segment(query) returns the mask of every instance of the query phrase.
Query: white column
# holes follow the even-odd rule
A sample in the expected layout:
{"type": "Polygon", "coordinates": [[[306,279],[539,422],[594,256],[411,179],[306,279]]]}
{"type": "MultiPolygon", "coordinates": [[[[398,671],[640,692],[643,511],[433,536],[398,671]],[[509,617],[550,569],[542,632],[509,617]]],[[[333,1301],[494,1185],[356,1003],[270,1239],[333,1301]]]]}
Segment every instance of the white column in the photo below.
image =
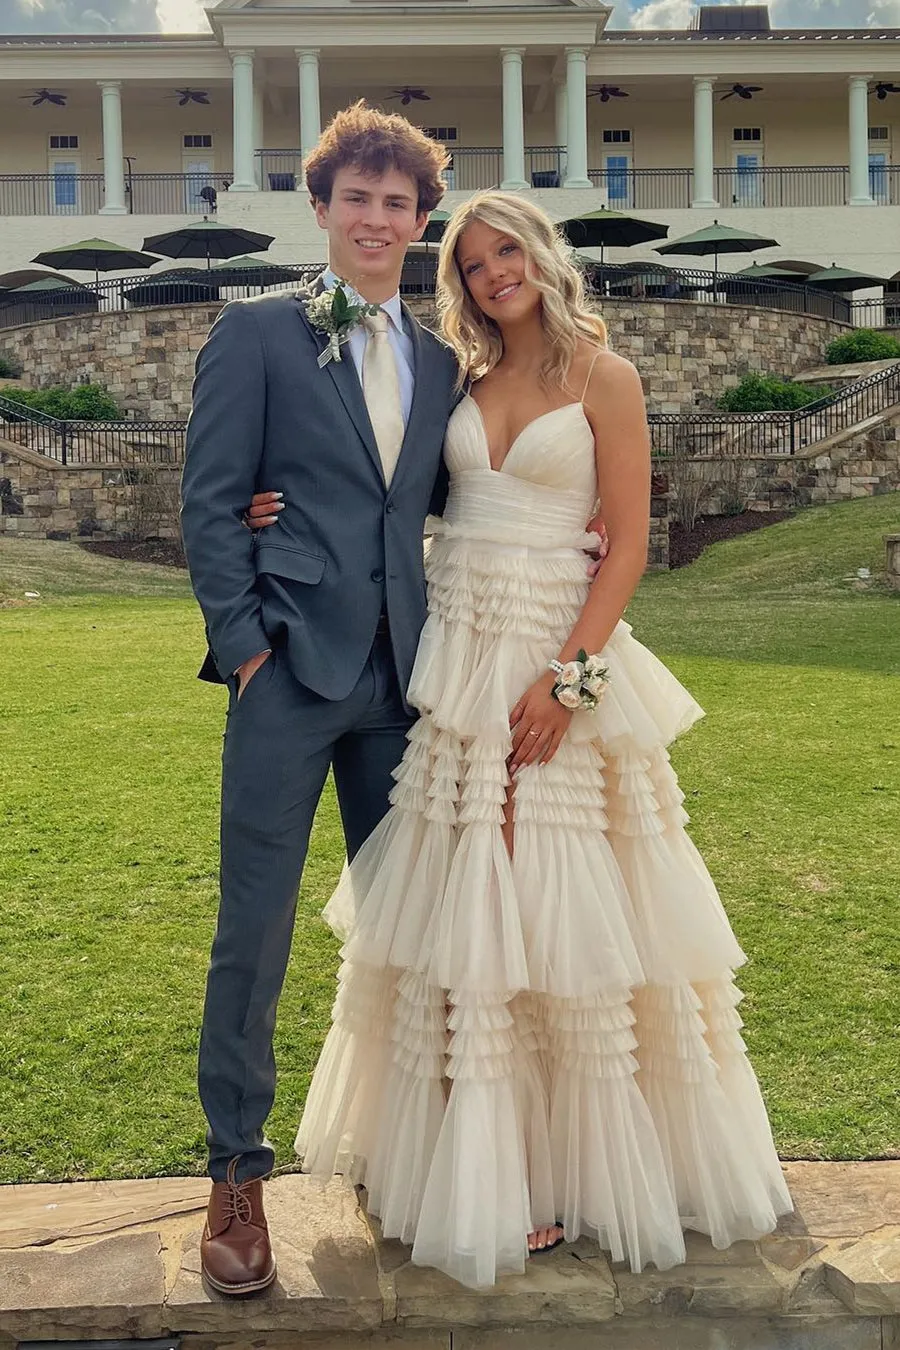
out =
{"type": "Polygon", "coordinates": [[[525,177],[524,110],[523,91],[523,64],[524,48],[502,48],[502,111],[503,159],[501,189],[510,190],[522,189],[530,186],[525,177]]]}
{"type": "Polygon", "coordinates": [[[876,204],[870,189],[869,160],[868,87],[870,76],[855,76],[849,78],[849,186],[850,190],[849,205],[854,206],[871,206],[876,204]]]}
{"type": "Polygon", "coordinates": [[[264,87],[261,80],[255,78],[254,85],[254,130],[253,139],[254,161],[254,176],[258,187],[262,189],[266,187],[263,177],[265,169],[261,159],[257,152],[265,147],[264,87]]]}
{"type": "Polygon", "coordinates": [[[567,86],[564,82],[560,82],[555,85],[555,144],[561,148],[560,161],[560,169],[561,183],[564,179],[567,171],[568,115],[567,86]]]}
{"type": "Polygon", "coordinates": [[[714,207],[718,205],[715,196],[714,173],[713,82],[710,78],[694,78],[694,186],[692,207],[714,207]]]}
{"type": "Polygon", "coordinates": [[[99,209],[101,215],[122,215],[128,213],[125,189],[124,156],[121,101],[121,84],[117,81],[100,81],[102,104],[102,123],[104,182],[105,189],[103,206],[99,209]]]}
{"type": "Polygon", "coordinates": [[[238,50],[231,53],[233,72],[233,164],[234,180],[229,192],[246,192],[257,191],[254,167],[254,77],[253,73],[254,55],[251,50],[238,50]]]}
{"type": "Polygon", "coordinates": [[[564,186],[568,188],[590,188],[594,186],[587,175],[587,75],[586,70],[587,52],[586,48],[566,48],[567,126],[567,169],[564,186]]]}
{"type": "Polygon", "coordinates": [[[321,117],[319,71],[319,49],[297,49],[299,78],[300,126],[300,146],[304,160],[315,147],[321,135],[321,117]]]}

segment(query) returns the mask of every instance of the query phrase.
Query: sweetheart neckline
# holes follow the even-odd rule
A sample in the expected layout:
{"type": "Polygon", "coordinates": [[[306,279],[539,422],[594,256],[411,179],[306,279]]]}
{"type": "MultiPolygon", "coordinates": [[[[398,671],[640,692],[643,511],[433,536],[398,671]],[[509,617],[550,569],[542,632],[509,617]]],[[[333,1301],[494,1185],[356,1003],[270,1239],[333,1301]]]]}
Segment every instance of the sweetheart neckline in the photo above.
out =
{"type": "Polygon", "coordinates": [[[504,456],[499,467],[495,468],[490,461],[490,448],[485,420],[481,408],[471,394],[467,393],[463,396],[475,409],[482,432],[482,439],[486,454],[488,471],[499,474],[504,472],[506,464],[518,443],[527,431],[533,426],[546,418],[573,408],[577,408],[581,411],[585,425],[589,426],[583,411],[583,400],[574,401],[553,409],[550,409],[528,422],[513,439],[504,456]]]}

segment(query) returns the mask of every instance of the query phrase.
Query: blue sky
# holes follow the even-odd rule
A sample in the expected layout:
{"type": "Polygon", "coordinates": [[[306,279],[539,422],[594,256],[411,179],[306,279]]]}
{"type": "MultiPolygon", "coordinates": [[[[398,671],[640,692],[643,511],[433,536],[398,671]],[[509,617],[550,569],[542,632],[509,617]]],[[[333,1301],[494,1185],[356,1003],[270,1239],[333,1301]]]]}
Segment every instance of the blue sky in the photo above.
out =
{"type": "MultiPolygon", "coordinates": [[[[208,31],[200,0],[0,0],[0,32],[15,33],[116,31],[121,32],[173,32],[208,31]]],[[[770,13],[774,26],[818,28],[837,27],[865,27],[900,26],[900,0],[770,0],[770,13]]],[[[694,0],[619,0],[610,27],[684,28],[694,8],[694,0]]]]}

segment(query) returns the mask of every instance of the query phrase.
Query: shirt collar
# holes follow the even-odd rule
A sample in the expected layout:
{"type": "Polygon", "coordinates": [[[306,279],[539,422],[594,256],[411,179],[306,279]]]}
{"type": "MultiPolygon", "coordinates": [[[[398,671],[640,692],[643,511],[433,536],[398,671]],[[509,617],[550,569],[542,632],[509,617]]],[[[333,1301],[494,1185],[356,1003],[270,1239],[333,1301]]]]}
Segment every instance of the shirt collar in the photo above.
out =
{"type": "MultiPolygon", "coordinates": [[[[403,317],[399,290],[379,307],[386,313],[398,331],[403,333],[403,317]]],[[[325,288],[330,291],[337,285],[339,279],[329,266],[322,275],[322,281],[325,288]]],[[[343,282],[345,288],[350,298],[365,304],[364,297],[361,297],[349,283],[343,282]]]]}

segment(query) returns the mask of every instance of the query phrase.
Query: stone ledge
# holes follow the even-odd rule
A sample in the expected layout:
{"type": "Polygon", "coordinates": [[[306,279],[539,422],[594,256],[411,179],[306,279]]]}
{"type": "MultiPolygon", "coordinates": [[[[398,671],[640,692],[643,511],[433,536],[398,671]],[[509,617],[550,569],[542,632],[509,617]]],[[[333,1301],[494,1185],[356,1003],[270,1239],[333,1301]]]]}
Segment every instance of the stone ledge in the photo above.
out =
{"type": "Polygon", "coordinates": [[[555,1350],[560,1328],[565,1328],[567,1350],[590,1350],[597,1337],[622,1350],[884,1350],[900,1346],[900,1161],[873,1163],[797,1163],[784,1165],[797,1210],[759,1243],[743,1242],[717,1252],[703,1236],[687,1233],[687,1264],[665,1273],[649,1269],[637,1275],[608,1261],[593,1242],[583,1240],[530,1262],[525,1275],[504,1278],[490,1291],[472,1292],[436,1272],[411,1266],[408,1247],[381,1238],[377,1223],[367,1217],[353,1188],[338,1179],[325,1184],[291,1173],[267,1183],[266,1202],[280,1269],[274,1288],[256,1299],[230,1300],[208,1292],[201,1282],[198,1245],[208,1186],[201,1178],[11,1186],[0,1189],[0,1348],[14,1340],[140,1338],[180,1333],[203,1350],[295,1347],[297,1333],[326,1350],[356,1342],[362,1350],[452,1350],[483,1350],[555,1350]]]}

